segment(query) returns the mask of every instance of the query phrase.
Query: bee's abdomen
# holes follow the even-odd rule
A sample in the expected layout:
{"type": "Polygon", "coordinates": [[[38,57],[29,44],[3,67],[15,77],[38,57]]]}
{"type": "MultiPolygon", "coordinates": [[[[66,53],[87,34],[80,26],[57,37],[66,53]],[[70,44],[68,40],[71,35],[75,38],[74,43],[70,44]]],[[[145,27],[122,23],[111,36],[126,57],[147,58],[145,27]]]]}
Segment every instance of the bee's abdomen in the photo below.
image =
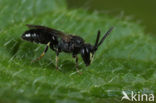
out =
{"type": "Polygon", "coordinates": [[[27,31],[22,35],[22,39],[32,42],[41,43],[42,44],[46,44],[51,41],[52,37],[52,34],[51,33],[46,31],[42,29],[32,29],[27,31]]]}

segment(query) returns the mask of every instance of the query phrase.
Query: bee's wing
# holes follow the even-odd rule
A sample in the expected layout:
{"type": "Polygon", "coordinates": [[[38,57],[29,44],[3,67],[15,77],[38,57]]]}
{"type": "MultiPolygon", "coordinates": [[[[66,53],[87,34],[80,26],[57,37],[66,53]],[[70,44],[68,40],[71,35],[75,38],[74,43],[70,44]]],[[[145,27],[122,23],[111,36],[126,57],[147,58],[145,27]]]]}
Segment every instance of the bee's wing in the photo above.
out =
{"type": "Polygon", "coordinates": [[[55,35],[59,37],[67,42],[70,41],[71,37],[70,35],[66,35],[66,34],[58,30],[51,28],[43,26],[37,25],[33,25],[27,24],[26,26],[31,29],[38,29],[47,30],[45,31],[50,32],[55,35]]]}

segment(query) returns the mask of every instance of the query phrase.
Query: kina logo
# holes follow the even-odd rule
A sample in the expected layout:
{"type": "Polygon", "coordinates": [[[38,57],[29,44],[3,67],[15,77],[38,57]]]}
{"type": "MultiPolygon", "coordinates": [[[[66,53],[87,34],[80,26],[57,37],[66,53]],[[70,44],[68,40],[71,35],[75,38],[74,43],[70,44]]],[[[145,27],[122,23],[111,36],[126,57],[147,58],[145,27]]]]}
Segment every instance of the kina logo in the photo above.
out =
{"type": "Polygon", "coordinates": [[[123,97],[122,95],[121,101],[125,100],[132,101],[144,101],[144,102],[148,101],[146,102],[150,101],[154,102],[154,94],[150,93],[152,94],[141,93],[139,92],[135,92],[131,91],[131,94],[128,95],[125,91],[122,91],[123,97]]]}

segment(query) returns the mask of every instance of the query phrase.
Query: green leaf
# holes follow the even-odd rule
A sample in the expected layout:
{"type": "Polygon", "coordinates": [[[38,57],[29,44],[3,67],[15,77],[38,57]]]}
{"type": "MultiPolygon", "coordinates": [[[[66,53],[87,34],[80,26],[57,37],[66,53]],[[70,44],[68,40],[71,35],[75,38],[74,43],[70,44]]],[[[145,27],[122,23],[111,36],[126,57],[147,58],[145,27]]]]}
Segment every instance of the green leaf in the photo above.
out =
{"type": "Polygon", "coordinates": [[[65,103],[94,102],[101,103],[109,101],[112,102],[120,102],[122,95],[122,90],[129,91],[141,91],[141,93],[151,93],[156,92],[156,63],[155,65],[156,57],[156,39],[144,33],[143,29],[140,25],[127,20],[110,17],[106,14],[100,17],[96,12],[90,13],[84,10],[79,9],[73,10],[68,10],[64,0],[44,0],[46,1],[38,0],[0,0],[0,41],[0,102],[54,102],[65,103]],[[79,67],[82,75],[76,73],[74,60],[70,54],[61,53],[59,57],[59,66],[61,70],[57,71],[55,68],[55,53],[51,50],[49,50],[42,60],[32,64],[30,62],[41,54],[45,46],[40,44],[34,44],[21,40],[21,36],[24,31],[27,30],[25,24],[35,24],[47,26],[63,31],[67,33],[71,33],[83,37],[87,42],[94,44],[97,32],[100,29],[103,35],[111,26],[115,27],[113,31],[99,48],[95,55],[94,61],[90,66],[86,67],[79,55],[79,67]]]}

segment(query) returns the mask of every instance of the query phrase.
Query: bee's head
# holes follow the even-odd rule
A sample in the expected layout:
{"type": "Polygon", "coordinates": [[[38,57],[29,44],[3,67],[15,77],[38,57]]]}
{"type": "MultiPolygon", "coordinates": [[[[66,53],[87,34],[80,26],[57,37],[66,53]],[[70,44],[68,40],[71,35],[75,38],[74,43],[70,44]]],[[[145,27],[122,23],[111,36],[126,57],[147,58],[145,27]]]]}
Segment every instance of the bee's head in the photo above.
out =
{"type": "Polygon", "coordinates": [[[108,35],[109,35],[113,28],[113,27],[109,29],[105,34],[99,42],[100,35],[100,31],[98,31],[98,32],[95,44],[93,45],[95,46],[93,46],[89,44],[84,44],[83,48],[81,50],[81,55],[83,59],[84,63],[85,61],[86,66],[90,65],[91,60],[92,61],[94,54],[98,48],[103,42],[108,35]]]}
{"type": "Polygon", "coordinates": [[[90,65],[90,61],[91,63],[93,57],[93,53],[92,49],[93,51],[93,46],[89,44],[84,44],[83,48],[81,50],[81,55],[85,64],[86,64],[86,66],[90,65]]]}

